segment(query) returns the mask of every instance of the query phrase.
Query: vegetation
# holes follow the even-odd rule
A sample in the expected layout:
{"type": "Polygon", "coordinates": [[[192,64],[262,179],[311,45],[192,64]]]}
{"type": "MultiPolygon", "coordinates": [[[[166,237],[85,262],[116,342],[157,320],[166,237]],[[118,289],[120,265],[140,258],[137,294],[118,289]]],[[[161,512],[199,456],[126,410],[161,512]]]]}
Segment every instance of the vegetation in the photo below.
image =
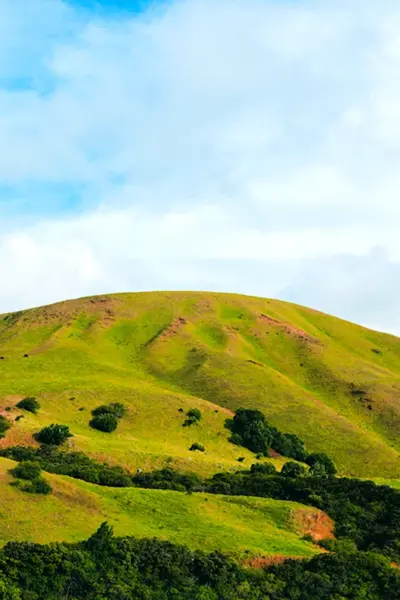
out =
{"type": "Polygon", "coordinates": [[[338,472],[332,460],[324,453],[318,452],[320,453],[314,453],[309,455],[306,460],[307,463],[310,467],[310,471],[312,475],[317,476],[333,476],[338,472]]]}
{"type": "Polygon", "coordinates": [[[37,441],[43,444],[59,446],[72,436],[68,426],[56,424],[53,424],[40,430],[36,435],[37,441]]]}
{"type": "Polygon", "coordinates": [[[126,407],[121,403],[116,402],[106,405],[102,405],[96,408],[92,412],[92,416],[98,416],[110,414],[119,419],[123,417],[126,413],[126,407]]]}
{"type": "Polygon", "coordinates": [[[305,562],[291,561],[282,566],[269,567],[258,573],[244,570],[224,555],[216,552],[208,555],[201,551],[193,552],[184,547],[157,540],[138,540],[132,537],[114,538],[112,529],[106,522],[87,541],[72,545],[58,543],[48,546],[20,543],[9,543],[0,553],[0,571],[4,598],[19,600],[23,598],[54,600],[67,597],[73,600],[132,598],[145,598],[149,600],[271,600],[327,600],[335,598],[358,600],[391,600],[400,596],[400,577],[382,557],[370,553],[322,555],[305,562]]]}
{"type": "Polygon", "coordinates": [[[281,475],[286,477],[290,477],[294,478],[301,477],[306,475],[306,470],[301,464],[293,462],[288,462],[283,465],[281,472],[281,475]]]}
{"type": "Polygon", "coordinates": [[[187,417],[183,425],[185,426],[189,426],[199,422],[201,419],[201,413],[199,409],[193,408],[187,412],[187,417]]]}
{"type": "Polygon", "coordinates": [[[33,461],[23,461],[16,467],[10,471],[13,476],[20,479],[28,480],[32,480],[36,479],[40,476],[41,470],[40,463],[33,461]]]}
{"type": "Polygon", "coordinates": [[[118,424],[118,420],[113,414],[109,413],[105,413],[94,417],[90,422],[91,427],[100,431],[110,433],[116,430],[118,424]]]}
{"type": "Polygon", "coordinates": [[[36,414],[39,409],[40,409],[40,405],[36,398],[32,397],[27,397],[18,402],[16,406],[21,409],[25,410],[34,414],[36,414]]]}
{"type": "Polygon", "coordinates": [[[262,412],[256,409],[251,409],[239,408],[236,412],[233,420],[228,420],[227,424],[231,429],[233,433],[230,439],[232,443],[245,447],[257,454],[267,456],[271,448],[283,456],[290,457],[300,461],[305,461],[307,457],[307,453],[305,449],[304,442],[297,436],[293,434],[285,434],[268,424],[262,412]]]}
{"type": "Polygon", "coordinates": [[[11,428],[11,424],[10,423],[4,416],[0,415],[0,439],[4,437],[5,437],[6,432],[11,428]]]}
{"type": "Polygon", "coordinates": [[[190,448],[190,451],[196,451],[205,452],[205,447],[202,445],[197,443],[193,443],[190,448]]]}

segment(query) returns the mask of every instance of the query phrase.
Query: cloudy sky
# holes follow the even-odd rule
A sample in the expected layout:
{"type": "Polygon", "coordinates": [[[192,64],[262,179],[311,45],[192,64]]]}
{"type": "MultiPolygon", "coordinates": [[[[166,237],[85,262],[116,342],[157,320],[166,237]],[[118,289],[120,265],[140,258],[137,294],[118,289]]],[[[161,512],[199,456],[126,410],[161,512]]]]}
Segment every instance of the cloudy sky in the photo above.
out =
{"type": "Polygon", "coordinates": [[[125,0],[0,0],[0,312],[96,293],[164,289],[188,289],[226,291],[280,298],[304,304],[383,330],[400,333],[400,5],[398,0],[179,0],[153,2],[125,0]]]}

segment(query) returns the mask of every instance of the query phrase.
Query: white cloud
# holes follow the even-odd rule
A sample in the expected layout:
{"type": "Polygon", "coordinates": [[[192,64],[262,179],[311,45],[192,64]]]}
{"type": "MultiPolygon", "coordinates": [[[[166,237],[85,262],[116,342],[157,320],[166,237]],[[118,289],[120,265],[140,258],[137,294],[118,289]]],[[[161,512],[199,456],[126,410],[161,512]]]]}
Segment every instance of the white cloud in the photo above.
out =
{"type": "Polygon", "coordinates": [[[32,0],[26,14],[26,3],[0,0],[0,19],[12,33],[0,37],[0,211],[5,210],[0,225],[0,311],[89,293],[156,288],[210,288],[287,297],[378,327],[400,331],[394,307],[400,308],[396,300],[388,297],[392,278],[400,269],[399,202],[400,77],[399,6],[396,2],[314,0],[280,3],[270,0],[183,0],[169,3],[164,9],[129,18],[107,19],[80,12],[60,0],[32,0]],[[74,209],[59,215],[59,196],[74,192],[74,209]],[[25,41],[17,52],[12,42],[16,37],[25,41]],[[385,250],[378,261],[372,250],[378,246],[385,250]],[[8,199],[19,200],[13,212],[8,199]]]}

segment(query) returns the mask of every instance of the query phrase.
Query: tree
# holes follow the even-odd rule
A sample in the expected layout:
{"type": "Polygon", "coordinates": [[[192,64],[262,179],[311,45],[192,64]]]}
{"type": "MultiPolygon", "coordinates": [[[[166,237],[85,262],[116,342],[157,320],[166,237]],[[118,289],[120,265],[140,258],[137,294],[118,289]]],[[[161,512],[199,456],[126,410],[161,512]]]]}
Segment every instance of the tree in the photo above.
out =
{"type": "Polygon", "coordinates": [[[38,401],[33,397],[27,397],[18,402],[16,406],[21,409],[25,410],[34,414],[36,414],[39,409],[40,409],[40,405],[38,401]]]}
{"type": "Polygon", "coordinates": [[[96,408],[92,412],[92,416],[98,416],[108,414],[114,415],[118,419],[123,417],[126,413],[126,408],[123,404],[119,403],[113,403],[106,405],[102,405],[96,408]]]}
{"type": "Polygon", "coordinates": [[[254,474],[275,475],[277,473],[276,469],[274,465],[270,463],[255,463],[251,465],[251,473],[254,474]]]}
{"type": "Polygon", "coordinates": [[[36,434],[36,438],[40,443],[48,445],[60,445],[72,436],[68,426],[56,424],[52,424],[46,427],[41,430],[36,434]]]}
{"type": "Polygon", "coordinates": [[[19,463],[19,465],[10,471],[14,477],[26,480],[33,480],[39,477],[41,472],[41,468],[39,463],[34,461],[28,461],[30,460],[19,463]]]}
{"type": "Polygon", "coordinates": [[[189,426],[200,421],[202,416],[200,410],[196,408],[191,408],[187,413],[187,417],[183,425],[184,426],[189,426]]]}
{"type": "Polygon", "coordinates": [[[295,478],[304,476],[306,473],[306,469],[301,465],[295,462],[290,461],[286,463],[285,463],[282,468],[281,473],[282,476],[287,477],[295,478]]]}
{"type": "Polygon", "coordinates": [[[205,451],[205,447],[202,445],[198,443],[193,443],[189,450],[192,451],[199,451],[203,452],[205,451]]]}
{"type": "Polygon", "coordinates": [[[91,427],[100,431],[108,433],[115,431],[118,425],[118,420],[116,416],[110,413],[106,413],[94,417],[90,422],[91,427]]]}
{"type": "Polygon", "coordinates": [[[0,438],[1,438],[5,437],[5,433],[11,428],[11,424],[9,422],[4,416],[0,415],[0,438]]]}
{"type": "Polygon", "coordinates": [[[320,452],[322,453],[312,453],[307,457],[306,462],[310,467],[310,473],[312,476],[327,477],[333,476],[338,472],[332,460],[328,456],[327,454],[320,452]]]}

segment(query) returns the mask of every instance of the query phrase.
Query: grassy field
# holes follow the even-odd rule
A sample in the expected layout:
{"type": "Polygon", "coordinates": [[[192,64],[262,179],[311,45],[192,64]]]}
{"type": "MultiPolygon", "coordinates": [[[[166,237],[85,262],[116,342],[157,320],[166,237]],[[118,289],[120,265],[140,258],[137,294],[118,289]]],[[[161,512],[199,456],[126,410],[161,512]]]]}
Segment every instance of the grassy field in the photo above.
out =
{"type": "MultiPolygon", "coordinates": [[[[68,445],[101,459],[124,465],[133,470],[169,465],[207,475],[217,471],[248,467],[254,459],[250,452],[230,445],[224,422],[238,406],[259,407],[273,425],[304,438],[309,451],[325,450],[335,461],[342,475],[400,479],[400,340],[393,336],[377,333],[309,309],[278,301],[224,294],[160,293],[127,294],[81,299],[0,317],[0,394],[0,410],[15,424],[0,445],[33,443],[32,434],[45,425],[54,422],[67,423],[74,434],[68,445]],[[115,401],[124,402],[129,412],[113,435],[94,432],[88,425],[91,410],[100,404],[115,401]],[[26,395],[37,397],[42,407],[37,416],[25,414],[16,424],[15,419],[22,412],[12,407],[26,395]],[[198,425],[183,429],[184,412],[197,406],[204,416],[198,425]],[[205,445],[206,453],[190,452],[189,448],[194,441],[205,445]]],[[[284,459],[273,461],[280,467],[284,459]]]]}
{"type": "Polygon", "coordinates": [[[156,537],[206,551],[219,550],[241,559],[257,556],[311,556],[319,551],[314,545],[301,539],[306,532],[314,534],[329,531],[330,521],[320,510],[294,503],[255,498],[217,496],[205,494],[186,494],[170,491],[137,489],[133,488],[117,489],[106,488],[54,475],[44,475],[54,489],[49,496],[29,495],[10,485],[12,479],[7,470],[16,463],[0,458],[0,545],[10,541],[33,541],[41,543],[56,541],[78,541],[88,538],[105,519],[114,526],[116,535],[133,535],[137,537],[156,537]]]}

